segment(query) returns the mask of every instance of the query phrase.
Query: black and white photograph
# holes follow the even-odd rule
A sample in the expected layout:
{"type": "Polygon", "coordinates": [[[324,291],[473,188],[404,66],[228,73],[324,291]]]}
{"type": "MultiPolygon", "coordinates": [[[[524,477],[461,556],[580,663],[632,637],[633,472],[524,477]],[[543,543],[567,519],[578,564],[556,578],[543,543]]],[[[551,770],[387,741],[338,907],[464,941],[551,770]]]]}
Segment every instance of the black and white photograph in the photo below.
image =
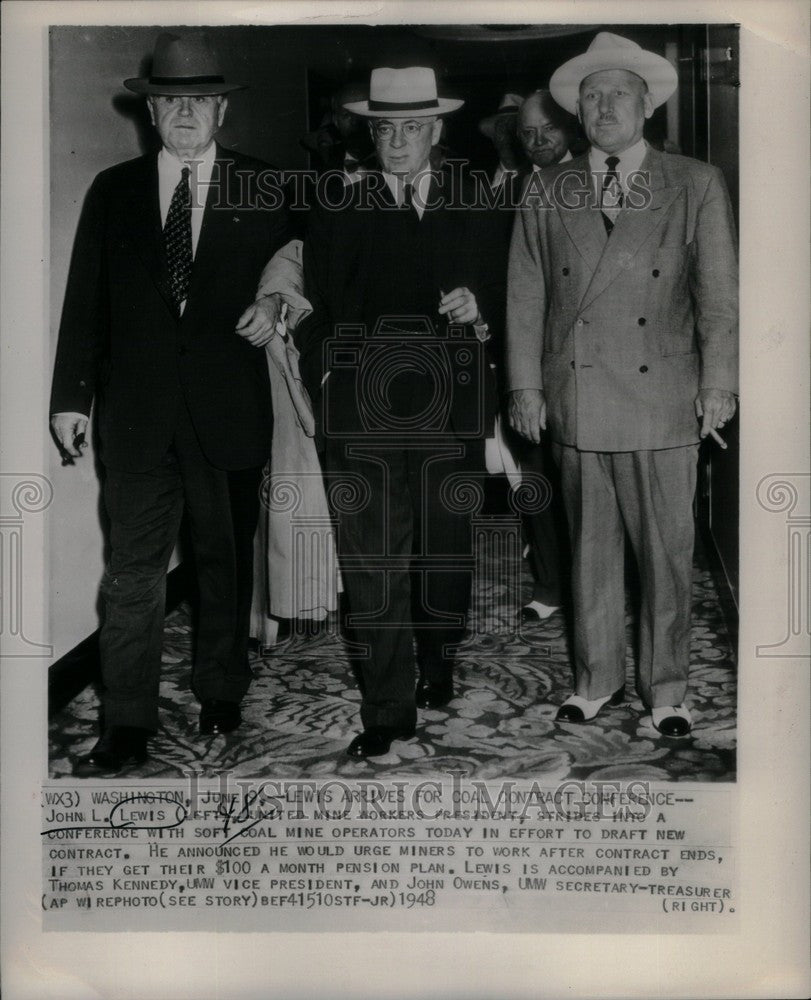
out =
{"type": "Polygon", "coordinates": [[[742,3],[728,5],[574,3],[337,5],[332,3],[24,4],[3,11],[3,345],[2,576],[4,845],[3,978],[9,997],[497,996],[804,996],[807,989],[809,584],[808,339],[808,14],[796,3],[742,3]],[[188,944],[188,957],[159,976],[176,938],[188,944]],[[760,980],[752,939],[767,935],[760,980]],[[99,963],[75,966],[84,939],[99,963]]]}

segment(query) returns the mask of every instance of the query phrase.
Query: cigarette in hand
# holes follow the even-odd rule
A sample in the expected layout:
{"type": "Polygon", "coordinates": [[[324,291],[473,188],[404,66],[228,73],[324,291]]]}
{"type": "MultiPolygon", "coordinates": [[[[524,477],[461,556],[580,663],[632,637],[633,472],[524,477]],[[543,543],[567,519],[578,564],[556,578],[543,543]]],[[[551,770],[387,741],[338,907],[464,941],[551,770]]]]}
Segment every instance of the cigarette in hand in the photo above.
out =
{"type": "Polygon", "coordinates": [[[728,446],[727,444],[713,428],[709,428],[709,432],[718,444],[722,449],[726,450],[728,446]]]}

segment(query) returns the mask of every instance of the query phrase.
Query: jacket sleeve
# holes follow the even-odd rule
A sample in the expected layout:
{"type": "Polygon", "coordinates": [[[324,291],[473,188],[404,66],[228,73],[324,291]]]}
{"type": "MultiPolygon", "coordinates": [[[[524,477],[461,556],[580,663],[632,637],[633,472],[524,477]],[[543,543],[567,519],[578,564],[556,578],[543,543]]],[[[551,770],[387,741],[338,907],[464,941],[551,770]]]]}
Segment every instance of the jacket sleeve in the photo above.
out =
{"type": "Polygon", "coordinates": [[[509,257],[507,287],[506,368],[506,390],[511,391],[530,388],[542,389],[542,348],[547,299],[538,230],[538,211],[530,205],[521,205],[516,211],[509,257]]]}
{"type": "Polygon", "coordinates": [[[701,357],[700,387],[738,392],[738,284],[737,243],[730,200],[720,170],[714,167],[697,214],[691,273],[691,285],[695,309],[696,334],[701,357]]]}
{"type": "Polygon", "coordinates": [[[107,351],[109,332],[108,292],[104,250],[105,216],[105,201],[102,177],[97,177],[88,192],[79,221],[68,277],[58,338],[52,386],[50,412],[75,412],[89,414],[96,389],[100,361],[107,351]]]}

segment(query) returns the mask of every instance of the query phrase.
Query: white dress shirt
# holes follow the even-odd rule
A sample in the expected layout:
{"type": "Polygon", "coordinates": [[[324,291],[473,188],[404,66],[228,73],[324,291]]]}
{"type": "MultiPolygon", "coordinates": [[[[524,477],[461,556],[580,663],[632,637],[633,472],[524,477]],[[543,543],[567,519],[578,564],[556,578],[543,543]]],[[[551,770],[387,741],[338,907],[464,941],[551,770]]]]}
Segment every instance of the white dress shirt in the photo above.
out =
{"type": "MultiPolygon", "coordinates": [[[[433,173],[429,165],[409,182],[412,186],[412,202],[419,219],[421,220],[428,200],[430,184],[433,173]]],[[[390,174],[384,171],[383,176],[396,203],[401,207],[403,203],[406,180],[403,175],[390,174]]]]}
{"type": "Polygon", "coordinates": [[[592,146],[589,151],[589,166],[594,177],[598,195],[601,191],[605,173],[609,171],[606,160],[610,155],[616,155],[619,160],[616,169],[620,186],[624,194],[628,193],[627,177],[640,169],[647,152],[647,144],[643,138],[636,143],[619,154],[609,154],[592,146]]]}

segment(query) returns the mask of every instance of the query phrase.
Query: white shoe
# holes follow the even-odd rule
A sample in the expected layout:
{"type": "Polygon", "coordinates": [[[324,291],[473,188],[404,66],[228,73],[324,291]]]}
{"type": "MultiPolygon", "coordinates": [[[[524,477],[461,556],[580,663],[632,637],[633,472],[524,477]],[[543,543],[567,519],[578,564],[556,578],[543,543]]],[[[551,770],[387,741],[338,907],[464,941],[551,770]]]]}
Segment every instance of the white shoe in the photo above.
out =
{"type": "Polygon", "coordinates": [[[523,607],[519,613],[520,620],[524,622],[539,621],[546,620],[559,610],[559,606],[548,606],[541,602],[533,600],[523,607]]]}
{"type": "Polygon", "coordinates": [[[571,695],[560,707],[556,715],[556,721],[562,722],[581,723],[589,721],[596,717],[602,708],[607,704],[613,707],[623,703],[625,692],[624,683],[617,691],[600,699],[588,700],[576,694],[571,695]]]}

